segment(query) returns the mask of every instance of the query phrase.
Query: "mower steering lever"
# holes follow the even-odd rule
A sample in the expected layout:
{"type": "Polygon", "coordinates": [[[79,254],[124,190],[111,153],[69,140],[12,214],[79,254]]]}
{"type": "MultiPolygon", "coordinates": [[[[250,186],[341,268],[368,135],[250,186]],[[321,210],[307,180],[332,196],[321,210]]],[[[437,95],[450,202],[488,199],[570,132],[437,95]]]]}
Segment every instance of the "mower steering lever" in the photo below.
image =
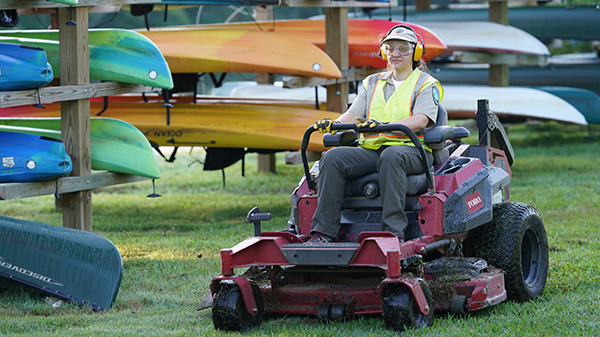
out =
{"type": "MultiPolygon", "coordinates": [[[[311,178],[310,171],[308,165],[308,161],[306,153],[311,134],[317,130],[312,124],[306,130],[303,136],[301,147],[301,157],[308,187],[311,190],[316,190],[316,185],[315,181],[311,178]]],[[[348,123],[348,124],[331,124],[331,130],[345,130],[356,129],[356,125],[348,123]]]]}
{"type": "MultiPolygon", "coordinates": [[[[387,124],[379,125],[373,128],[359,128],[354,124],[346,123],[348,124],[331,124],[331,130],[354,130],[360,133],[379,133],[396,131],[400,131],[407,135],[414,145],[420,152],[422,160],[422,166],[423,170],[426,174],[429,188],[434,191],[434,186],[433,177],[429,169],[424,148],[421,142],[416,135],[413,130],[406,126],[401,124],[387,124]]],[[[316,184],[310,174],[306,152],[311,134],[316,131],[317,131],[312,124],[305,132],[301,144],[301,156],[308,188],[313,191],[316,190],[316,184]]]]}

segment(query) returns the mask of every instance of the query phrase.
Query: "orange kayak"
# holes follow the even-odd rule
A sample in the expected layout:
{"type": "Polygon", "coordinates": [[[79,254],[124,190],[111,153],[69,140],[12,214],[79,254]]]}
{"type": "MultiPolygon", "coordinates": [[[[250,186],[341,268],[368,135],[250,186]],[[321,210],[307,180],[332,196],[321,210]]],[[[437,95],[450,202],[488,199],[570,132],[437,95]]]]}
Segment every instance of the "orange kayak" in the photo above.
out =
{"type": "MultiPolygon", "coordinates": [[[[348,19],[349,67],[365,67],[384,68],[388,65],[378,55],[380,45],[379,38],[382,34],[386,34],[392,27],[401,24],[409,25],[423,38],[425,49],[424,60],[429,61],[440,54],[448,48],[444,43],[434,32],[427,28],[417,24],[395,21],[364,19],[348,19]]],[[[310,42],[325,51],[325,20],[306,20],[286,20],[274,21],[222,24],[185,26],[185,29],[220,29],[224,28],[271,31],[294,36],[310,42]]]]}
{"type": "Polygon", "coordinates": [[[147,31],[138,31],[156,44],[168,63],[172,73],[216,73],[237,72],[282,74],[329,78],[341,78],[341,73],[337,66],[326,53],[311,43],[296,37],[273,32],[248,30],[242,29],[217,28],[209,30],[201,30],[172,28],[147,31]]]}
{"type": "MultiPolygon", "coordinates": [[[[149,98],[149,102],[144,102],[141,96],[110,96],[108,107],[100,116],[119,119],[134,125],[147,137],[151,144],[161,146],[192,146],[260,149],[273,150],[299,150],[304,131],[317,120],[324,118],[337,118],[340,114],[328,111],[303,108],[311,104],[292,101],[264,100],[229,100],[221,101],[212,99],[200,100],[196,103],[192,103],[192,97],[175,97],[169,101],[173,104],[168,117],[166,108],[162,106],[164,102],[161,97],[149,98]]],[[[46,104],[47,109],[37,109],[30,106],[23,106],[0,109],[0,117],[60,117],[60,103],[46,104]]],[[[322,143],[322,136],[318,134],[312,136],[308,151],[322,151],[326,149],[322,143]]],[[[103,109],[102,98],[91,98],[91,115],[94,116],[103,109]]]]}

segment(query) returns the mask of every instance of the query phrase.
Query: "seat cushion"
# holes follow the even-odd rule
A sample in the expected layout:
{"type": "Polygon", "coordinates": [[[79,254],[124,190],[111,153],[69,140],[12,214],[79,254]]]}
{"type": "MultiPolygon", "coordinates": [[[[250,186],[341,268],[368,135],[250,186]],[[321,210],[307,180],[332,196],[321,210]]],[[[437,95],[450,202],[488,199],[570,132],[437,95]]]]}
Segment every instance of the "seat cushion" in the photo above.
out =
{"type": "MultiPolygon", "coordinates": [[[[380,195],[375,198],[368,198],[364,196],[351,196],[349,197],[345,197],[342,202],[342,210],[382,210],[382,203],[380,195]]],[[[405,205],[404,210],[407,211],[413,210],[413,207],[418,203],[419,199],[419,195],[407,195],[405,201],[405,205]]]]}
{"type": "MultiPolygon", "coordinates": [[[[346,196],[365,196],[365,187],[370,184],[375,185],[379,191],[379,178],[377,173],[371,173],[353,180],[346,182],[344,194],[346,196]]],[[[411,175],[407,176],[407,195],[419,195],[427,191],[427,177],[425,173],[417,175],[411,175]]],[[[375,196],[379,196],[378,192],[375,196]]]]}
{"type": "MultiPolygon", "coordinates": [[[[345,195],[342,204],[342,209],[382,209],[381,197],[379,191],[379,179],[377,173],[372,173],[347,182],[345,188],[345,195]],[[375,185],[378,193],[373,197],[367,197],[365,191],[371,183],[371,190],[375,185]]],[[[426,174],[424,173],[417,175],[413,175],[407,176],[407,193],[404,210],[412,210],[413,206],[417,204],[419,195],[425,193],[428,189],[426,174]]]]}

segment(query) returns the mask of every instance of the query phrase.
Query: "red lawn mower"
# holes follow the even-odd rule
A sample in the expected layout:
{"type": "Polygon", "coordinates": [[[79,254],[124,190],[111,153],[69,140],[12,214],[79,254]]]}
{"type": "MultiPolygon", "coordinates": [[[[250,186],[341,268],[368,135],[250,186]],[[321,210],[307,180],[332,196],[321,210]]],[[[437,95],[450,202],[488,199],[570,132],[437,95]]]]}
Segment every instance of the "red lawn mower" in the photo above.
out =
{"type": "MultiPolygon", "coordinates": [[[[302,142],[302,153],[305,175],[292,195],[292,210],[287,230],[276,232],[260,232],[261,221],[270,220],[270,213],[260,213],[257,206],[248,213],[248,222],[254,223],[255,235],[229,249],[221,249],[221,274],[213,279],[210,285],[213,322],[216,329],[239,331],[260,325],[263,314],[308,314],[324,321],[342,321],[357,315],[382,314],[387,328],[395,330],[423,327],[432,324],[435,310],[461,315],[497,304],[507,299],[523,302],[541,295],[545,286],[548,269],[548,248],[546,235],[541,216],[533,206],[509,201],[509,184],[514,153],[502,126],[497,118],[488,108],[488,100],[477,101],[478,145],[463,144],[461,138],[469,137],[469,131],[462,127],[438,125],[425,132],[425,142],[434,149],[434,164],[431,169],[424,161],[425,174],[409,176],[405,211],[410,219],[403,243],[395,235],[381,230],[381,205],[377,174],[372,174],[347,182],[341,218],[342,229],[338,237],[339,242],[322,244],[306,243],[317,201],[318,163],[309,170],[306,154],[307,145],[314,128],[308,127],[302,142]],[[247,268],[243,274],[236,274],[235,269],[247,268]]],[[[326,146],[356,145],[356,133],[364,131],[351,124],[334,124],[333,129],[347,131],[323,137],[326,146]]],[[[418,149],[424,151],[420,141],[411,130],[401,125],[380,125],[368,132],[399,130],[407,134],[418,149]]],[[[437,118],[441,125],[448,118],[442,107],[437,118]]]]}

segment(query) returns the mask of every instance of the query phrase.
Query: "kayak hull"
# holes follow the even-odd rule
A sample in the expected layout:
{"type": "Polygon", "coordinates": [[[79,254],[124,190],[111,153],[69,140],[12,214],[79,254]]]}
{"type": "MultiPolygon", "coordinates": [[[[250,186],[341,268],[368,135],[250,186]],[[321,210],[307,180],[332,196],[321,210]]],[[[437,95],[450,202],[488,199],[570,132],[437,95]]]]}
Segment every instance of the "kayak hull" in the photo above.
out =
{"type": "Polygon", "coordinates": [[[21,45],[8,43],[0,43],[0,91],[12,91],[34,89],[45,85],[52,81],[54,77],[52,66],[47,61],[46,53],[43,49],[21,45]]]}
{"type": "Polygon", "coordinates": [[[84,231],[0,216],[0,286],[27,285],[54,296],[73,301],[102,311],[109,309],[116,299],[122,278],[123,266],[121,255],[113,243],[98,235],[84,231]]]}
{"type": "MultiPolygon", "coordinates": [[[[160,170],[156,156],[149,142],[137,128],[130,124],[120,120],[109,118],[92,118],[90,122],[91,130],[91,156],[92,170],[103,170],[121,173],[138,175],[153,178],[160,178],[160,170]]],[[[51,117],[47,118],[0,118],[0,130],[11,131],[41,135],[56,139],[61,139],[61,121],[59,117],[51,117]]],[[[60,115],[60,103],[48,104],[50,113],[44,116],[60,115]]],[[[3,112],[10,108],[4,108],[3,112]]]]}
{"type": "Polygon", "coordinates": [[[12,132],[0,131],[0,157],[2,161],[0,168],[0,183],[15,182],[31,182],[52,180],[68,174],[72,171],[72,165],[71,158],[65,152],[64,143],[50,138],[34,135],[12,132]]]}

